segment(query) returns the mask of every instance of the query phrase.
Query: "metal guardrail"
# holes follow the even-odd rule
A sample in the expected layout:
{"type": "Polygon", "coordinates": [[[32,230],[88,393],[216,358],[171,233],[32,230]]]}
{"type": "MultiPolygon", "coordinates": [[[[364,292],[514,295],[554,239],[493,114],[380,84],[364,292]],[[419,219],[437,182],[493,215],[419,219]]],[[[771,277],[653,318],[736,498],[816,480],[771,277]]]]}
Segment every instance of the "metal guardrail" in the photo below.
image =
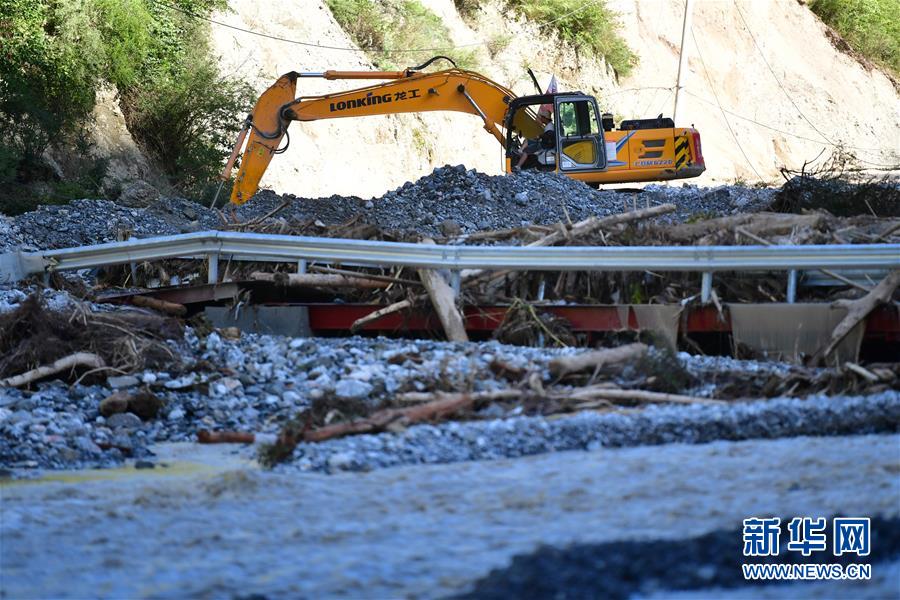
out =
{"type": "Polygon", "coordinates": [[[550,271],[569,270],[623,271],[636,270],[713,272],[718,271],[790,271],[816,269],[900,269],[900,244],[740,246],[644,246],[620,247],[593,246],[539,247],[515,246],[452,246],[232,232],[209,231],[157,237],[32,253],[18,253],[0,256],[0,279],[11,280],[46,271],[78,269],[172,258],[209,258],[211,275],[217,275],[218,256],[229,256],[231,260],[296,262],[308,261],[422,268],[550,271]]]}

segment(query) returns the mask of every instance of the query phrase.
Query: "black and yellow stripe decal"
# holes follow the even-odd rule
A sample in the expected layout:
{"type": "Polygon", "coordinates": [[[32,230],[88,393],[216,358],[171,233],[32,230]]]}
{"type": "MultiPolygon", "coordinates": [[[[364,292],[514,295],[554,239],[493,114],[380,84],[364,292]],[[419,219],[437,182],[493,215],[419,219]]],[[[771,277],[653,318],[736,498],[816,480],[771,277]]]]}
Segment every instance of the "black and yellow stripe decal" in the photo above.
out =
{"type": "Polygon", "coordinates": [[[687,135],[675,137],[675,169],[676,171],[690,163],[691,153],[689,140],[687,135]]]}

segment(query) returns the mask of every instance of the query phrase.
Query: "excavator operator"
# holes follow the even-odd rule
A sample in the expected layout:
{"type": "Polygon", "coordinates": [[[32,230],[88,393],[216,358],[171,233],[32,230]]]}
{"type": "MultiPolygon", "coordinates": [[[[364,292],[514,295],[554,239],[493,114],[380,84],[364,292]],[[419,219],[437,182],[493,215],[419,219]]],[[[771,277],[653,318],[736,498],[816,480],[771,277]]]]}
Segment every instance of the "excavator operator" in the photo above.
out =
{"type": "Polygon", "coordinates": [[[543,127],[543,132],[539,137],[533,140],[526,140],[522,145],[520,149],[520,156],[515,168],[516,171],[521,170],[528,160],[532,155],[537,160],[540,155],[555,145],[555,130],[549,110],[548,112],[543,106],[538,113],[538,121],[543,127]]]}

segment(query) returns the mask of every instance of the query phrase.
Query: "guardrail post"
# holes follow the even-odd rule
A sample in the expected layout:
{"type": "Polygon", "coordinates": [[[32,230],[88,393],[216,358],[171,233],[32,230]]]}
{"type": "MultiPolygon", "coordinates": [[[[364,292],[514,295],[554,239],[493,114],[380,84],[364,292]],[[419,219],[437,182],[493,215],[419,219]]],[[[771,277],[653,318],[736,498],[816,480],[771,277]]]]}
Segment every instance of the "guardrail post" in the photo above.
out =
{"type": "Polygon", "coordinates": [[[308,267],[308,261],[305,259],[300,259],[297,263],[297,274],[306,274],[308,267]]]}
{"type": "Polygon", "coordinates": [[[461,275],[459,270],[451,270],[450,275],[450,284],[453,290],[455,296],[459,297],[461,290],[461,275]]]}
{"type": "Polygon", "coordinates": [[[798,274],[797,270],[790,270],[788,273],[787,287],[786,298],[787,303],[791,304],[795,303],[796,299],[797,286],[798,278],[798,274]]]}
{"type": "Polygon", "coordinates": [[[218,267],[219,257],[218,253],[210,253],[208,256],[208,284],[214,284],[218,282],[218,267]]]}
{"type": "Polygon", "coordinates": [[[712,272],[702,272],[701,289],[701,302],[705,304],[709,302],[711,298],[712,286],[712,272]]]}

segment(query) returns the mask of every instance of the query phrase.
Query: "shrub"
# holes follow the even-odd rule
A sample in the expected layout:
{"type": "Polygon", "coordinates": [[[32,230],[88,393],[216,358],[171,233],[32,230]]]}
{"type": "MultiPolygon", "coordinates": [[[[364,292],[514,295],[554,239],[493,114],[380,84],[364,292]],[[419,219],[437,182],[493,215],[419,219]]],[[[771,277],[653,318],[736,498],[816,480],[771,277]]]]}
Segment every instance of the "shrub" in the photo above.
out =
{"type": "MultiPolygon", "coordinates": [[[[3,0],[0,4],[0,181],[5,211],[20,210],[36,200],[61,202],[72,195],[98,194],[96,171],[104,165],[86,165],[72,181],[58,182],[41,157],[49,147],[74,148],[84,155],[86,148],[77,144],[85,138],[99,85],[106,81],[118,86],[127,123],[132,134],[165,171],[174,186],[193,194],[215,173],[228,151],[227,141],[253,97],[249,88],[236,80],[219,75],[206,43],[207,25],[201,20],[147,0],[3,0]],[[11,208],[9,202],[15,192],[24,199],[11,208]]],[[[227,5],[225,0],[171,0],[183,10],[200,16],[227,5]]]]}
{"type": "Polygon", "coordinates": [[[896,0],[813,0],[809,7],[826,23],[833,28],[855,49],[871,60],[889,68],[896,74],[900,74],[900,2],[896,0]]]}
{"type": "Polygon", "coordinates": [[[136,140],[161,167],[173,185],[186,195],[200,199],[207,196],[221,167],[222,160],[230,151],[235,131],[241,126],[237,115],[248,112],[254,95],[251,87],[242,81],[220,75],[216,64],[202,43],[185,52],[178,66],[165,75],[154,78],[132,89],[124,96],[129,126],[136,140]]]}
{"type": "Polygon", "coordinates": [[[368,53],[373,62],[378,68],[392,70],[416,65],[438,54],[449,56],[461,68],[471,69],[477,67],[476,51],[472,49],[454,48],[449,32],[438,15],[426,7],[418,0],[325,0],[339,25],[348,33],[357,45],[368,53]],[[418,52],[409,52],[405,50],[422,48],[446,48],[446,50],[426,50],[418,52]]]}
{"type": "Polygon", "coordinates": [[[528,19],[537,23],[546,23],[556,32],[560,39],[571,44],[578,51],[585,52],[591,55],[604,58],[619,76],[627,76],[638,62],[638,57],[628,46],[619,34],[620,25],[615,12],[609,9],[604,2],[598,1],[586,3],[582,0],[507,0],[508,4],[528,19]]]}
{"type": "Polygon", "coordinates": [[[90,29],[81,37],[66,19],[75,19],[82,2],[73,1],[61,2],[53,6],[48,3],[31,0],[8,0],[0,4],[0,133],[4,146],[4,162],[14,161],[16,167],[3,169],[5,176],[33,176],[40,170],[41,156],[47,147],[64,136],[74,134],[83,123],[93,107],[98,78],[97,69],[100,58],[90,29]]]}

